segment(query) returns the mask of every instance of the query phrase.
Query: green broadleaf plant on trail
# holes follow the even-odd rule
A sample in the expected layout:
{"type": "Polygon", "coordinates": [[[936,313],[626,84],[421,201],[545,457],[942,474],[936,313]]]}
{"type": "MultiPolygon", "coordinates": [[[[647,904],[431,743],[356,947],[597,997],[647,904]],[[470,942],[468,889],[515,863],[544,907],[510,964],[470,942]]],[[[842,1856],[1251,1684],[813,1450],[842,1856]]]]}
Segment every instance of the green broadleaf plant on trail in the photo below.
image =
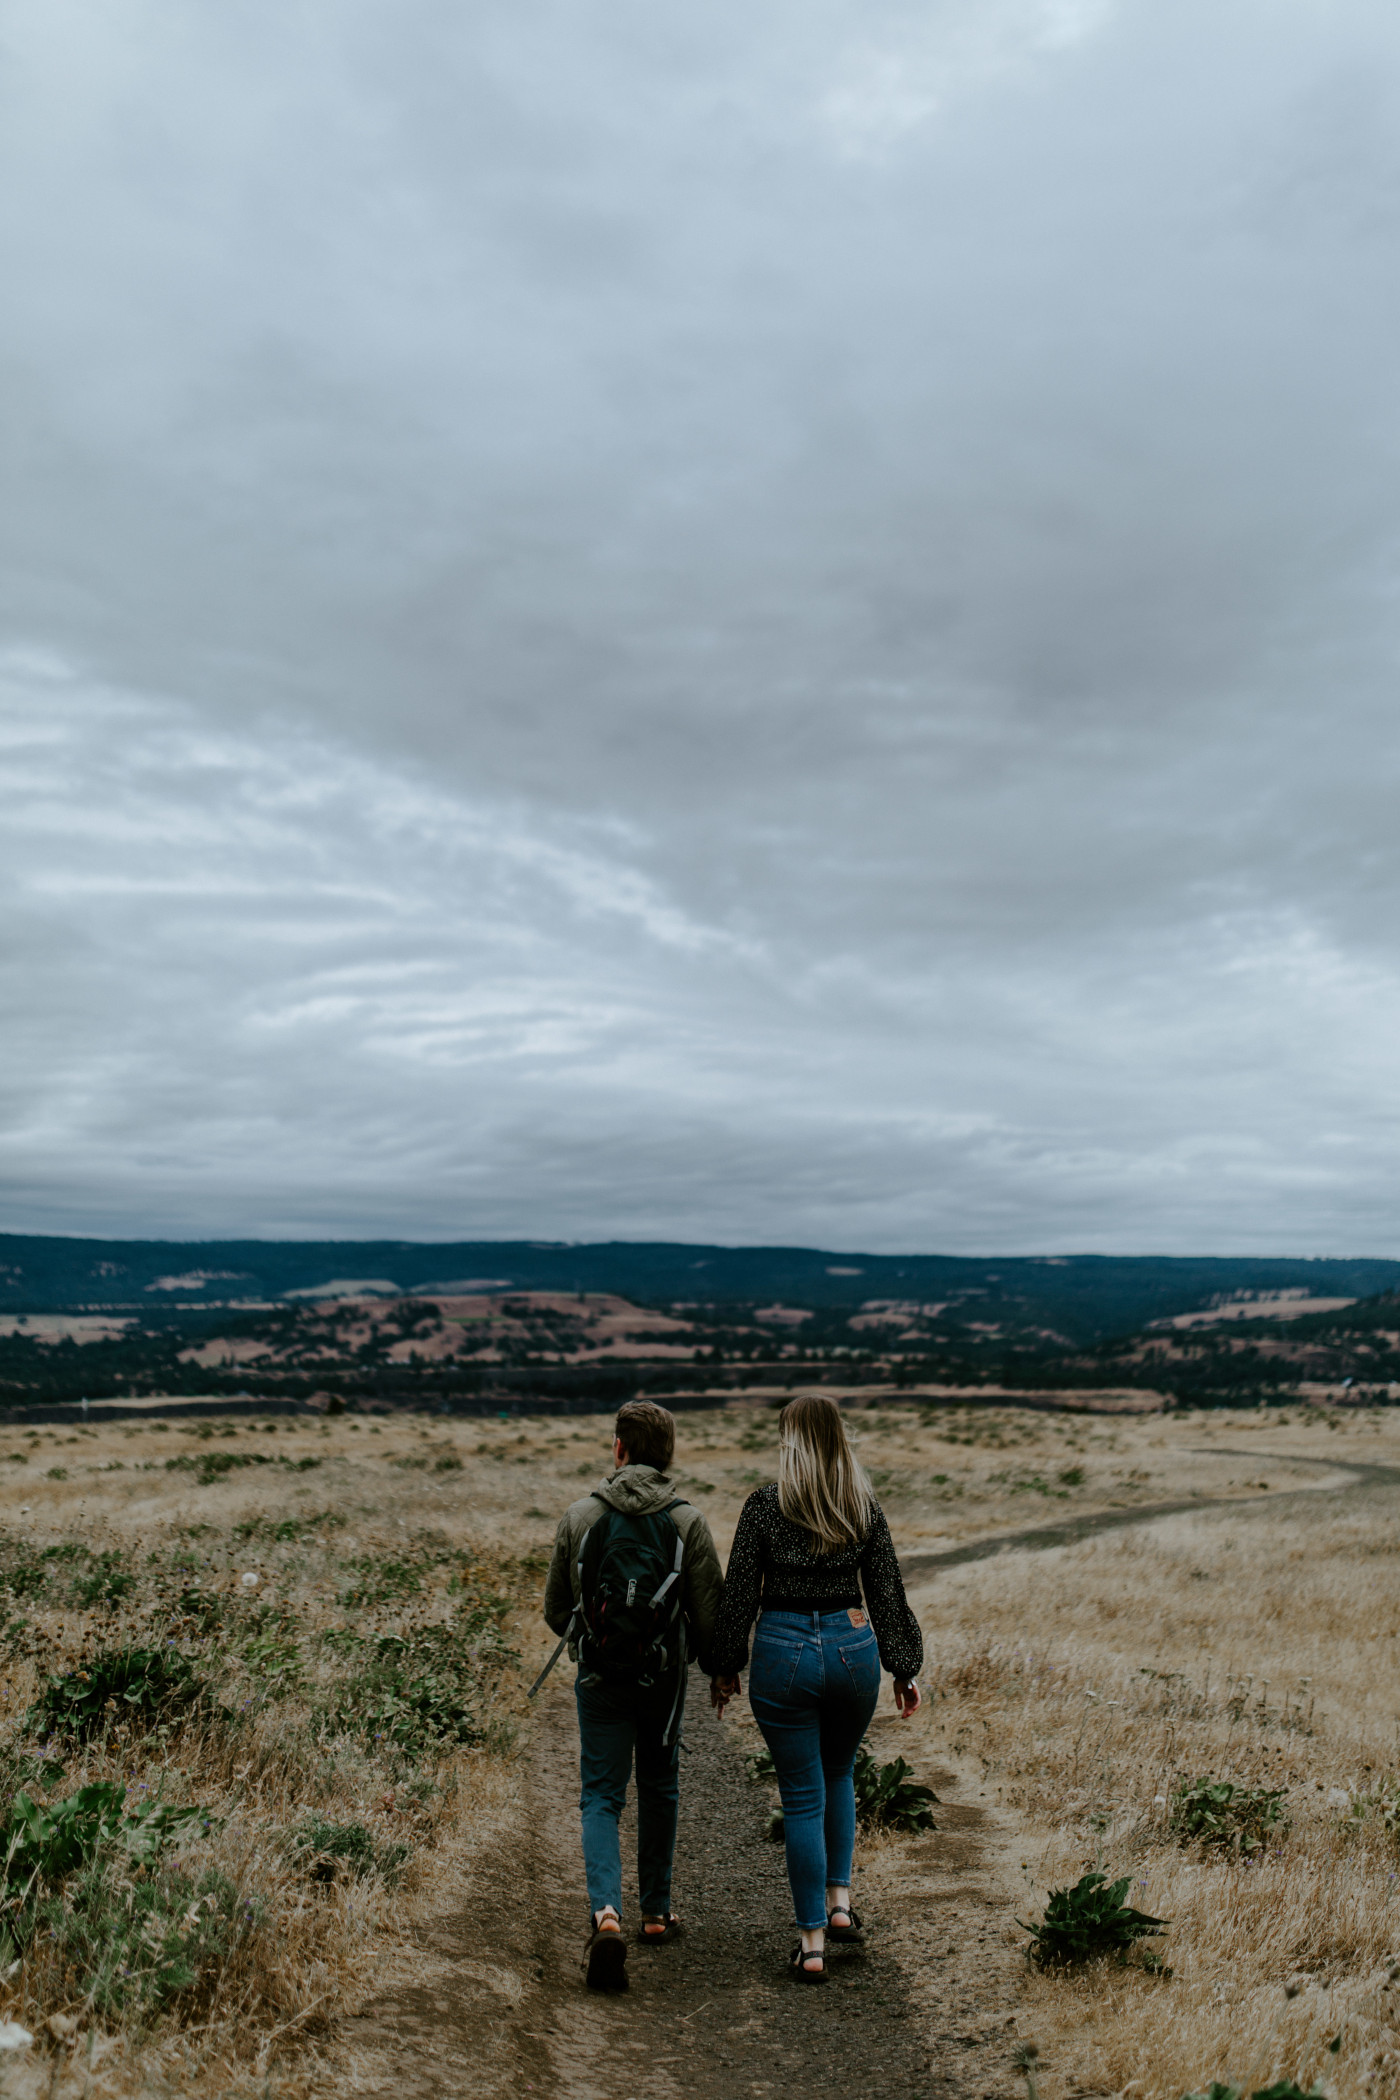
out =
{"type": "Polygon", "coordinates": [[[1110,1885],[1102,1872],[1087,1873],[1071,1888],[1050,1891],[1041,1925],[1031,1925],[1019,1920],[1033,1940],[1027,1951],[1030,1960],[1041,1968],[1069,1966],[1112,1955],[1122,1962],[1135,1941],[1163,1930],[1168,1922],[1127,1906],[1123,1900],[1132,1882],[1129,1875],[1110,1885]]]}
{"type": "MultiPolygon", "coordinates": [[[[863,1746],[857,1754],[853,1771],[858,1822],[864,1827],[889,1829],[912,1834],[936,1829],[931,1809],[939,1801],[932,1789],[912,1780],[912,1768],[902,1756],[881,1765],[863,1746]]],[[[774,1781],[776,1772],[771,1755],[766,1749],[747,1760],[749,1775],[756,1781],[774,1781]]],[[[775,1842],[782,1842],[785,1832],[783,1809],[775,1807],[770,1813],[767,1836],[775,1842]]]]}

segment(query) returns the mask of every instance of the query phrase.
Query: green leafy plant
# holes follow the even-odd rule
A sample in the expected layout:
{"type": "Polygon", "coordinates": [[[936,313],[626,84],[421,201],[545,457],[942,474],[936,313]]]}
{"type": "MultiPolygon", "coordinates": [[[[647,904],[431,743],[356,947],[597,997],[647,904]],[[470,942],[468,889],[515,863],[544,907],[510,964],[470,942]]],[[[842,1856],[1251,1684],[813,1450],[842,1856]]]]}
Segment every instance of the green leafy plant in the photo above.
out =
{"type": "Polygon", "coordinates": [[[1202,1777],[1194,1780],[1180,1774],[1173,1791],[1169,1813],[1169,1826],[1183,1842],[1197,1841],[1214,1848],[1235,1850],[1247,1856],[1262,1849],[1272,1836],[1281,1835],[1288,1823],[1281,1805],[1285,1789],[1265,1789],[1202,1777]]]}
{"type": "Polygon", "coordinates": [[[1071,1888],[1050,1891],[1041,1925],[1033,1925],[1017,1920],[1032,1936],[1028,1956],[1040,1968],[1077,1964],[1110,1955],[1122,1960],[1136,1940],[1163,1930],[1167,1922],[1127,1906],[1123,1900],[1132,1882],[1128,1875],[1110,1885],[1102,1872],[1087,1873],[1071,1888]]]}
{"type": "Polygon", "coordinates": [[[444,1740],[476,1745],[486,1740],[485,1684],[517,1658],[504,1642],[494,1615],[477,1611],[452,1624],[423,1626],[406,1635],[387,1634],[366,1645],[358,1670],[339,1686],[328,1718],[373,1740],[383,1738],[410,1752],[444,1740]]]}
{"type": "Polygon", "coordinates": [[[369,1831],[359,1823],[339,1824],[312,1817],[293,1834],[292,1850],[311,1880],[322,1883],[333,1882],[343,1870],[358,1879],[377,1871],[386,1881],[394,1881],[409,1855],[409,1847],[399,1844],[377,1848],[369,1831]]]}
{"type": "MultiPolygon", "coordinates": [[[[853,1773],[858,1821],[866,1828],[887,1828],[911,1834],[936,1829],[931,1807],[939,1801],[933,1790],[912,1780],[912,1769],[902,1757],[880,1765],[864,1747],[857,1753],[853,1773]]],[[[777,1774],[771,1754],[766,1749],[750,1757],[745,1766],[752,1780],[763,1782],[775,1782],[777,1774]]],[[[775,1842],[782,1841],[785,1834],[782,1808],[772,1809],[766,1835],[775,1842]]]]}
{"type": "Polygon", "coordinates": [[[101,1653],[85,1668],[48,1677],[28,1718],[32,1727],[89,1740],[124,1722],[154,1724],[186,1713],[207,1700],[207,1686],[187,1657],[174,1648],[126,1648],[101,1653]]]}
{"type": "Polygon", "coordinates": [[[939,1799],[930,1787],[912,1781],[912,1767],[901,1757],[880,1765],[863,1747],[857,1754],[853,1773],[858,1820],[867,1827],[879,1827],[911,1833],[933,1830],[937,1828],[931,1810],[939,1799]]]}
{"type": "Polygon", "coordinates": [[[423,1586],[422,1570],[410,1562],[394,1559],[376,1559],[366,1557],[351,1563],[360,1578],[341,1595],[340,1602],[349,1607],[363,1607],[389,1603],[421,1593],[423,1586]]]}
{"type": "Polygon", "coordinates": [[[43,1594],[48,1584],[51,1570],[42,1558],[31,1559],[22,1556],[4,1570],[4,1581],[12,1596],[18,1600],[37,1597],[43,1594]]]}
{"type": "Polygon", "coordinates": [[[369,1831],[359,1823],[340,1824],[313,1817],[293,1834],[292,1851],[300,1856],[313,1880],[328,1881],[336,1879],[337,1864],[343,1862],[348,1870],[358,1878],[372,1872],[376,1863],[376,1849],[369,1831]]]}
{"type": "Polygon", "coordinates": [[[135,1588],[135,1576],[121,1566],[123,1557],[120,1551],[104,1551],[95,1558],[87,1572],[77,1577],[71,1591],[73,1602],[80,1607],[87,1608],[99,1603],[115,1604],[135,1588]]]}
{"type": "Polygon", "coordinates": [[[320,1457],[311,1456],[293,1461],[281,1455],[275,1457],[259,1452],[204,1451],[197,1454],[180,1454],[165,1461],[166,1471],[193,1471],[198,1485],[205,1486],[213,1484],[235,1470],[252,1466],[275,1465],[297,1472],[306,1472],[322,1465],[320,1457]]]}
{"type": "Polygon", "coordinates": [[[234,1470],[271,1462],[264,1454],[256,1453],[250,1454],[221,1451],[208,1451],[197,1454],[180,1454],[165,1461],[166,1471],[193,1471],[200,1486],[207,1486],[226,1476],[234,1470]]]}
{"type": "Polygon", "coordinates": [[[1351,1836],[1367,1819],[1373,1819],[1389,1837],[1400,1836],[1400,1786],[1393,1778],[1371,1791],[1353,1794],[1350,1798],[1347,1814],[1342,1823],[1343,1832],[1351,1836]]]}
{"type": "Polygon", "coordinates": [[[262,1919],[262,1905],[246,1896],[225,1876],[212,1870],[196,1875],[173,1863],[134,1878],[125,1864],[98,1858],[35,1907],[34,1925],[78,1983],[85,2000],[108,2018],[131,2006],[149,2013],[212,1984],[262,1919]]]}
{"type": "Polygon", "coordinates": [[[299,1681],[301,1669],[300,1649],[296,1640],[279,1628],[259,1633],[244,1643],[241,1654],[251,1672],[276,1690],[283,1692],[291,1691],[299,1681]]]}
{"type": "Polygon", "coordinates": [[[132,1863],[148,1864],[172,1836],[203,1820],[203,1812],[155,1800],[125,1811],[126,1788],[114,1782],[97,1782],[82,1788],[65,1800],[42,1807],[23,1791],[15,1795],[0,1833],[0,1903],[8,1936],[21,1947],[33,1930],[35,1896],[91,1862],[103,1847],[119,1849],[132,1863]]]}

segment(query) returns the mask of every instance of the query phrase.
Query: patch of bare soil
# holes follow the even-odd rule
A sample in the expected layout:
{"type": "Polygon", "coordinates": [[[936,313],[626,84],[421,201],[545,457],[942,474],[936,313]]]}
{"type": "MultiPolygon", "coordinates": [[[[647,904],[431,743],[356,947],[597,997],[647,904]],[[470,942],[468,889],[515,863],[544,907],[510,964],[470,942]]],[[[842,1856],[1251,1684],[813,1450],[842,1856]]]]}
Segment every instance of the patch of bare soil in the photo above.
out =
{"type": "MultiPolygon", "coordinates": [[[[744,1773],[742,1733],[717,1725],[695,1680],[689,1709],[674,1900],[686,1923],[685,1937],[663,1949],[632,1945],[626,1994],[587,1992],[579,1964],[588,1919],[577,1820],[577,1734],[569,1685],[553,1687],[539,1715],[516,1816],[454,1910],[423,1931],[413,1983],[389,1989],[348,2026],[354,2072],[339,2089],[406,2100],[535,2092],[569,2100],[719,2100],[805,2089],[852,2093],[879,2086],[1007,2100],[1019,1966],[1003,1938],[1009,1899],[999,1868],[1002,1833],[969,1777],[949,1766],[931,1776],[945,1802],[936,1834],[875,1846],[856,1894],[868,1931],[868,1948],[833,1956],[830,1982],[816,1988],[794,1983],[785,1966],[795,1935],[781,1849],[764,1839],[768,1798],[744,1773]]],[[[630,1813],[624,1824],[624,1859],[635,1849],[630,1813]]]]}

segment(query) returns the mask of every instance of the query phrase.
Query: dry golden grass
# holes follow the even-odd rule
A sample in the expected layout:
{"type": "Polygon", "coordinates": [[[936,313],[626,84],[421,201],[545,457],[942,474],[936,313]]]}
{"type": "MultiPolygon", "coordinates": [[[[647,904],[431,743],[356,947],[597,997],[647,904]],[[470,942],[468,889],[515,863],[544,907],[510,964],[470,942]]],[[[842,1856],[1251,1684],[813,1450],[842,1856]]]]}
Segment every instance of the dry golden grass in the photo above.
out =
{"type": "MultiPolygon", "coordinates": [[[[1400,1960],[1400,1853],[1379,1809],[1400,1787],[1394,1668],[1400,1629],[1400,1564],[1394,1552],[1395,1490],[1298,1500],[1281,1511],[1184,1515],[1052,1552],[1015,1555],[950,1570],[916,1593],[940,1699],[914,1722],[915,1742],[978,1761],[1010,1841],[1004,1876],[1020,1917],[1034,1917],[1047,1892],[1094,1868],[1134,1880],[1129,1902],[1172,1923],[1160,1944],[1171,1979],[1107,1965],[1077,1975],[1029,1975],[1023,2027],[1041,2046],[1040,2093],[1127,2092],[1167,2100],[1221,2078],[1250,2090],[1283,2078],[1320,2083],[1337,2100],[1391,2092],[1400,2082],[1400,2013],[1390,1972],[1400,1960]],[[1172,1783],[1182,1772],[1286,1790],[1291,1826],[1251,1860],[1176,1843],[1167,1825],[1172,1783]]],[[[1397,1424],[1357,1417],[1329,1436],[1328,1454],[1400,1459],[1397,1424]]],[[[1257,1416],[1206,1424],[1212,1442],[1240,1442],[1257,1416]]],[[[1272,1423],[1271,1450],[1297,1442],[1298,1429],[1272,1423]]]]}

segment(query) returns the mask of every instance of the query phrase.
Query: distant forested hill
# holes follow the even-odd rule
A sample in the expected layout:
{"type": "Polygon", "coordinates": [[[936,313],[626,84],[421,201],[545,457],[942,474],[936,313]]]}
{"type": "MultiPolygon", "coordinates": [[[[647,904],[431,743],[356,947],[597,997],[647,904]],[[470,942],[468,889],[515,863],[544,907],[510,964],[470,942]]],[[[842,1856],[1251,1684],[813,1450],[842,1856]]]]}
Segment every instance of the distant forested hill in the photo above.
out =
{"type": "Polygon", "coordinates": [[[612,1292],[647,1306],[758,1307],[775,1304],[851,1310],[880,1299],[948,1309],[998,1326],[1003,1334],[1046,1333],[1078,1347],[1135,1333],[1154,1320],[1244,1295],[1300,1290],[1319,1297],[1364,1297],[1400,1287],[1400,1262],[1374,1259],[1189,1258],[1085,1256],[982,1259],[937,1255],[884,1256],[797,1248],[734,1248],[676,1243],[405,1242],[127,1241],[0,1235],[0,1314],[104,1308],[141,1311],[313,1297],[332,1285],[387,1295],[497,1289],[612,1292]]]}

